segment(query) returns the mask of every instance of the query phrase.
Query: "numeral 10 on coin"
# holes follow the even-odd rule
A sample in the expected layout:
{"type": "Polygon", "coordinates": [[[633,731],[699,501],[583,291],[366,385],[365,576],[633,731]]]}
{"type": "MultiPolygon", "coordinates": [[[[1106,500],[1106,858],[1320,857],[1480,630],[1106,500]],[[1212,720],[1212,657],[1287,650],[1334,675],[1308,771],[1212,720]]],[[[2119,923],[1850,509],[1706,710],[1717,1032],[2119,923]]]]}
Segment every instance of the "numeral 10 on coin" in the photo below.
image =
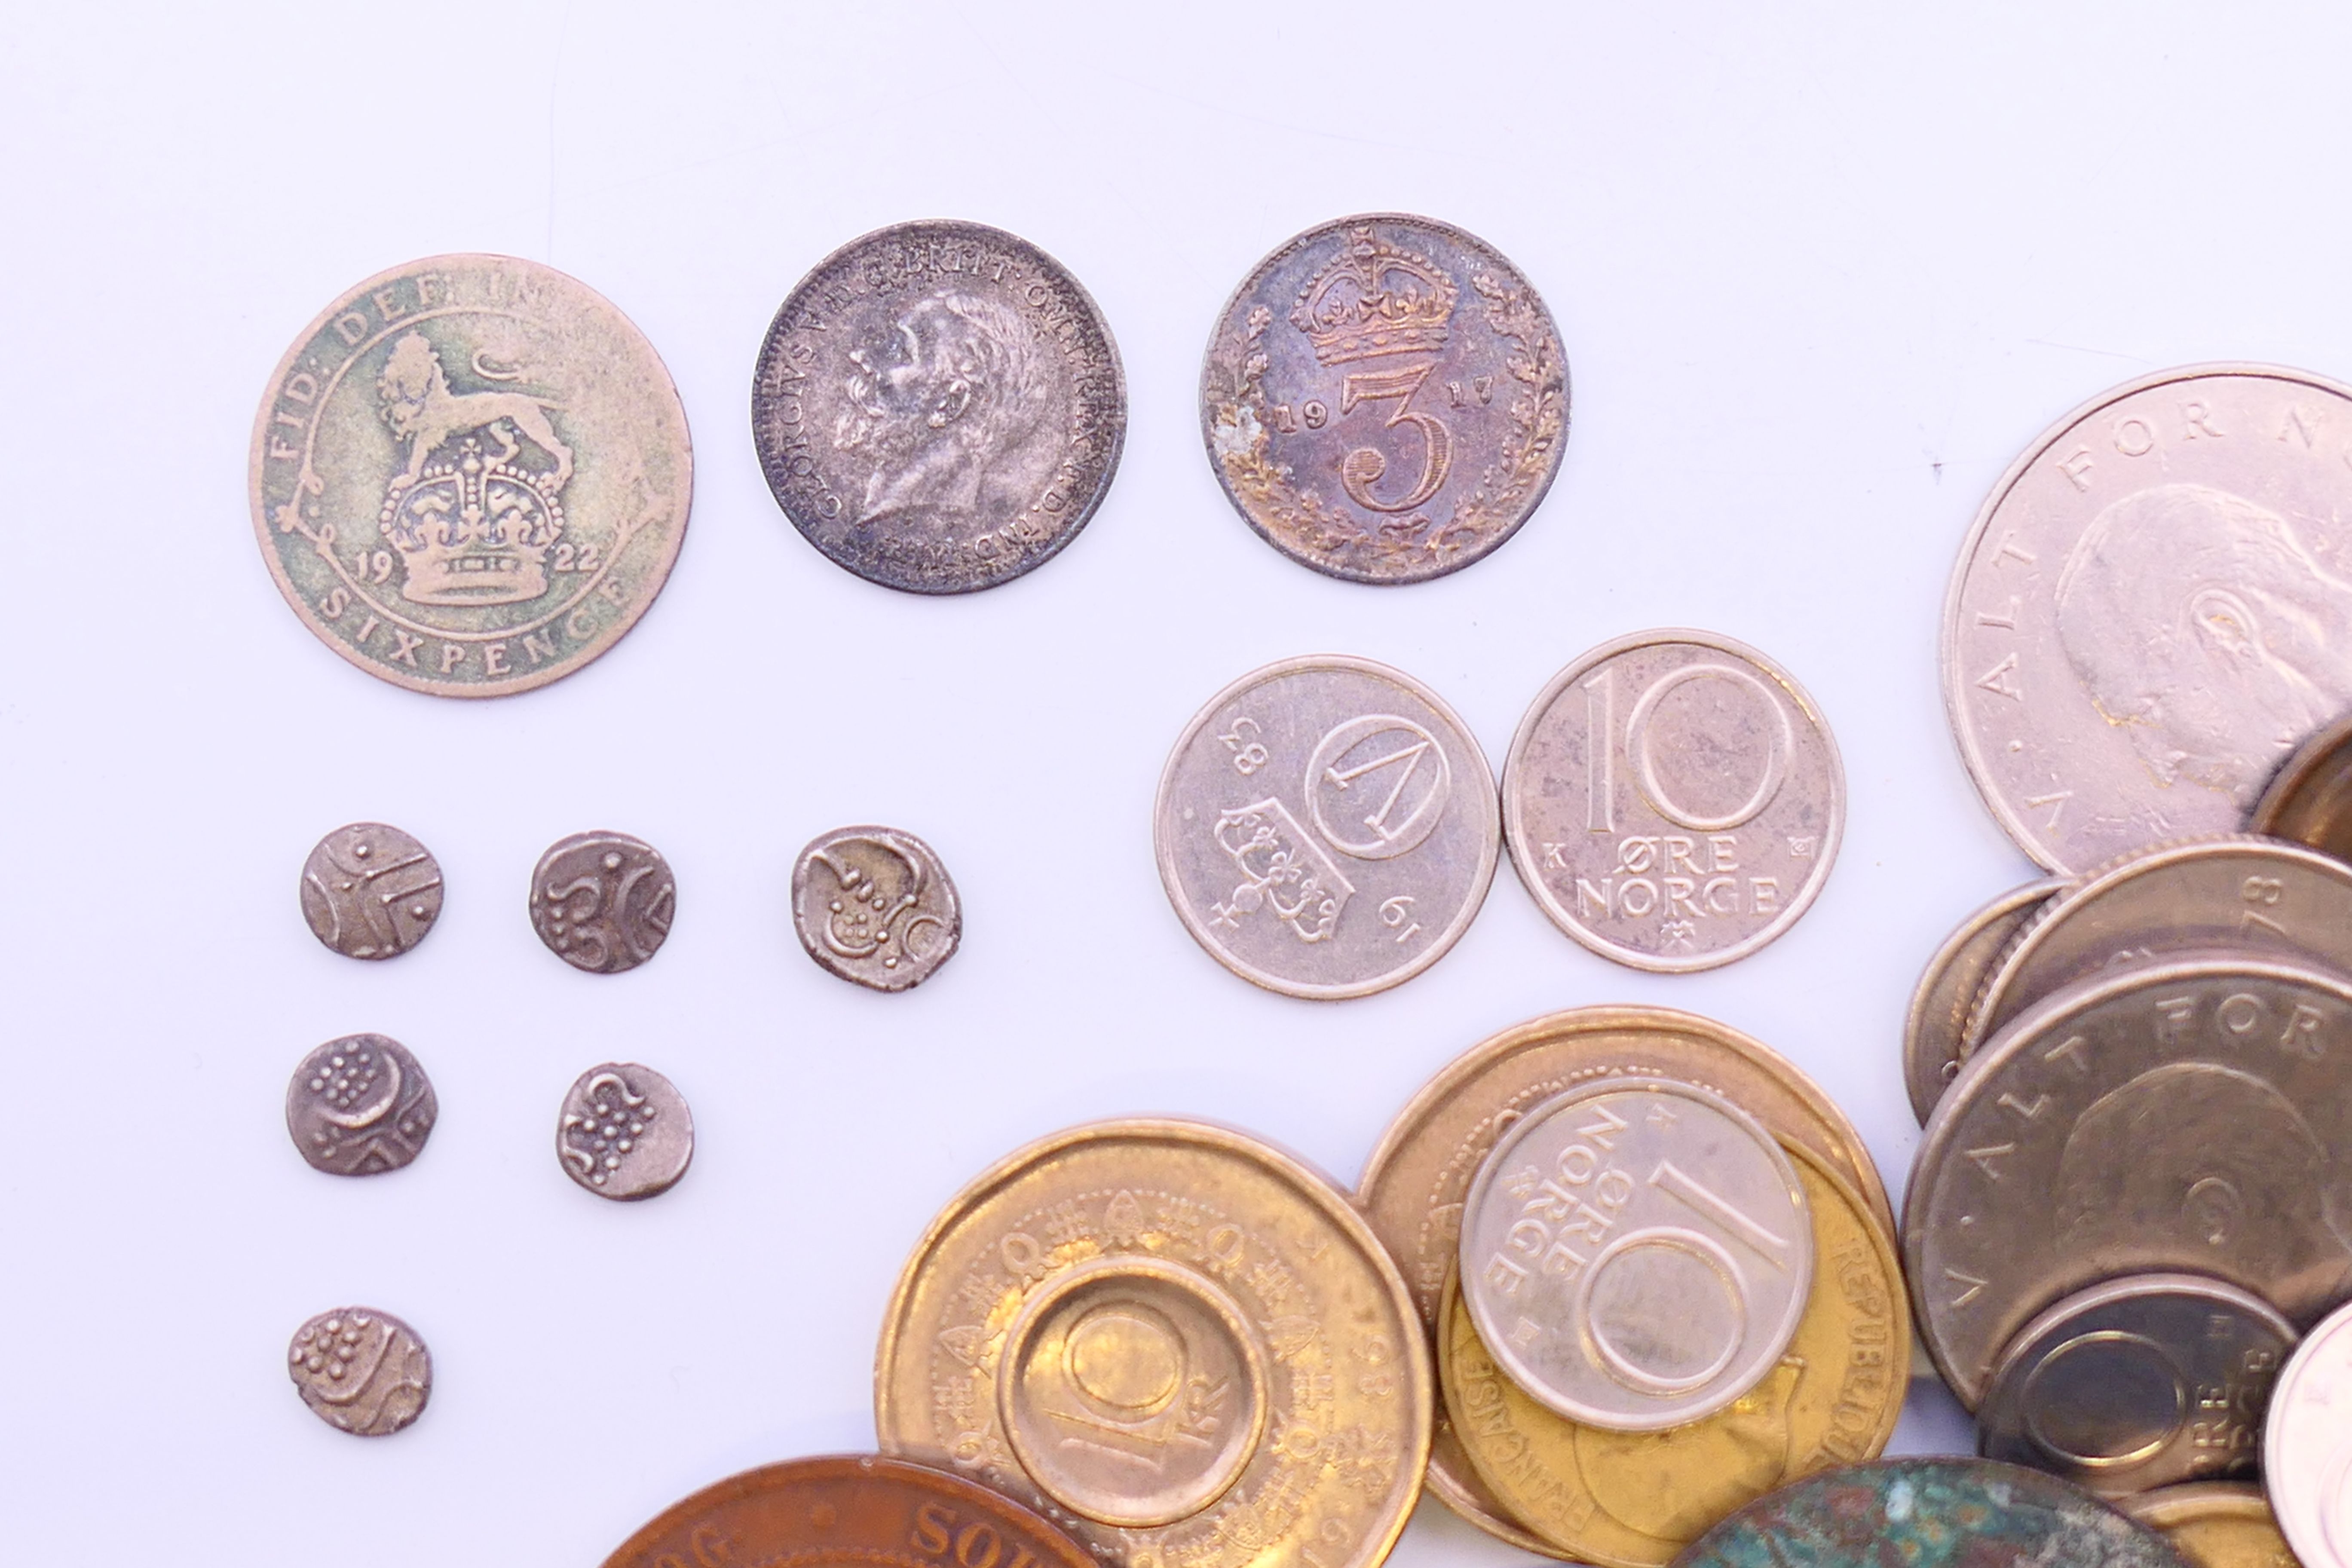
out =
{"type": "Polygon", "coordinates": [[[1669,670],[1648,683],[1636,695],[1621,724],[1616,668],[1602,668],[1581,682],[1587,699],[1588,741],[1586,751],[1589,832],[1614,833],[1617,771],[1622,760],[1644,799],[1668,821],[1700,833],[1720,833],[1740,826],[1760,814],[1777,795],[1784,781],[1794,742],[1790,721],[1777,694],[1749,672],[1726,663],[1697,663],[1669,670]],[[1748,795],[1727,811],[1711,814],[1689,805],[1674,794],[1653,743],[1653,722],[1664,700],[1683,685],[1702,680],[1726,680],[1750,693],[1772,719],[1751,734],[1710,736],[1727,752],[1742,754],[1755,765],[1755,782],[1748,795]]]}

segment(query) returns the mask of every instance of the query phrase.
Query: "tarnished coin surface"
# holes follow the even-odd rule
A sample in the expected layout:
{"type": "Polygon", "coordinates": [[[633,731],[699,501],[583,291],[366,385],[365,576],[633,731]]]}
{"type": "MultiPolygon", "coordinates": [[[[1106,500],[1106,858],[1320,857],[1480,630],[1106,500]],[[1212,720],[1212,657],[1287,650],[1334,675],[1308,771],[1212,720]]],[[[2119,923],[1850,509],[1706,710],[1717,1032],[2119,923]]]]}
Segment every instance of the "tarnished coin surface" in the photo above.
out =
{"type": "Polygon", "coordinates": [[[2281,1530],[2305,1568],[2352,1568],[2352,1300],[2347,1300],[2313,1329],[2285,1366],[2273,1393],[2263,1445],[2265,1483],[2281,1530]]]}
{"type": "Polygon", "coordinates": [[[687,1563],[750,1568],[756,1563],[828,1568],[1101,1568],[1083,1548],[1050,1522],[991,1490],[940,1469],[874,1456],[841,1456],[796,1459],[744,1472],[688,1496],[646,1525],[605,1560],[604,1568],[683,1568],[687,1563]]]}
{"type": "Polygon", "coordinates": [[[532,870],[528,911],[534,929],[546,947],[574,967],[591,973],[620,973],[648,961],[667,939],[676,910],[676,883],[667,861],[651,845],[627,835],[604,830],[573,834],[551,846],[532,870]]]}
{"type": "Polygon", "coordinates": [[[583,1072],[566,1093],[559,1116],[556,1150],[566,1174],[589,1192],[621,1202],[649,1198],[668,1191],[685,1173],[695,1152],[692,1119],[685,1100],[666,1076],[636,1063],[605,1063],[583,1072]]]}
{"type": "Polygon", "coordinates": [[[2302,372],[2262,366],[2200,366],[2161,373],[2103,393],[2041,437],[1994,488],[1964,544],[1948,593],[1942,637],[1946,705],[1967,766],[1993,816],[2029,856],[2052,871],[2078,872],[2146,843],[2235,829],[2290,748],[2352,706],[2352,388],[2302,372]]]}
{"type": "Polygon", "coordinates": [[[317,1170],[338,1175],[367,1175],[399,1170],[414,1161],[423,1149],[437,1117],[437,1103],[428,1078],[414,1056],[397,1042],[379,1034],[360,1034],[334,1039],[310,1051],[297,1067],[288,1087],[286,1115],[289,1135],[306,1161],[317,1170]]]}
{"type": "Polygon", "coordinates": [[[956,952],[961,935],[961,906],[955,887],[937,854],[922,839],[901,830],[868,825],[845,827],[820,836],[803,849],[794,864],[791,893],[797,933],[813,960],[842,979],[886,993],[906,990],[929,977],[956,952]]]}
{"type": "Polygon", "coordinates": [[[299,885],[299,902],[306,922],[323,945],[347,957],[383,960],[409,951],[427,935],[443,905],[443,880],[437,862],[419,841],[400,829],[381,823],[357,823],[340,827],[322,838],[306,859],[299,885]]]}
{"type": "Polygon", "coordinates": [[[1465,724],[1433,690],[1402,672],[1368,659],[1309,655],[1267,665],[1228,686],[1194,717],[1174,746],[1160,780],[1152,820],[1160,879],[1184,927],[1221,963],[1254,984],[1295,996],[1333,1000],[1370,994],[1413,977],[1445,953],[1470,925],[1488,890],[1500,849],[1493,774],[1465,724]]]}
{"type": "Polygon", "coordinates": [[[1672,628],[1620,637],[1587,652],[1552,679],[1523,718],[1504,766],[1504,835],[1522,883],[1559,929],[1599,954],[1639,969],[1686,973],[1747,956],[1784,932],[1810,906],[1826,881],[1843,835],[1846,788],[1838,748],[1817,706],[1791,677],[1753,648],[1711,633],[1672,628]]]}
{"type": "Polygon", "coordinates": [[[752,436],[772,492],[793,525],[835,563],[873,583],[919,594],[962,593],[998,585],[1037,567],[1065,547],[1087,522],[1109,487],[1127,425],[1124,375],[1109,328],[1090,296],[1055,258],[1019,237],[976,223],[938,220],[899,224],[855,239],[818,263],[779,308],[759,355],[752,401],[752,436]]]}
{"type": "Polygon", "coordinates": [[[1455,226],[1405,214],[1369,214],[1336,220],[1297,236],[1262,261],[1226,304],[1204,358],[1201,395],[1202,434],[1218,479],[1249,526],[1290,558],[1332,576],[1366,584],[1409,584],[1438,576],[1476,562],[1512,535],[1540,502],[1560,463],[1570,407],[1567,370],[1555,324],[1534,288],[1495,248],[1455,226]]]}
{"type": "Polygon", "coordinates": [[[2246,823],[2250,831],[2305,844],[2342,859],[2352,860],[2352,716],[2326,726],[2307,739],[2272,778],[2246,823]]]}
{"type": "Polygon", "coordinates": [[[281,361],[256,421],[249,472],[253,514],[264,555],[280,589],[310,630],[343,658],[383,680],[440,696],[488,697],[527,690],[572,673],[606,651],[643,616],[665,582],[685,536],[691,489],[691,451],[682,407],[661,359],[619,310],[573,278],[535,262],[499,255],[448,255],[419,260],[362,282],[320,314],[281,361]]]}
{"type": "Polygon", "coordinates": [[[341,1431],[361,1436],[383,1436],[401,1430],[419,1417],[430,1396],[432,1358],[421,1339],[402,1320],[372,1308],[345,1307],[317,1315],[299,1327],[289,1346],[289,1371],[303,1401],[318,1417],[341,1431]]]}
{"type": "Polygon", "coordinates": [[[2104,1496],[2118,1497],[2185,1481],[2252,1476],[2271,1387],[2298,1337],[2293,1325],[2259,1297],[2215,1279],[2183,1274],[2140,1274],[2105,1281],[2056,1302],[2022,1329],[1996,1364],[1978,1412],[1980,1454],[2051,1471],[2104,1496]]]}
{"type": "Polygon", "coordinates": [[[2261,1485],[2241,1482],[2192,1482],[2157,1489],[2117,1500],[2116,1505],[2134,1520],[2158,1531],[2196,1568],[2299,1568],[2279,1529],[2261,1485]]]}
{"type": "Polygon", "coordinates": [[[952,1469],[1043,1510],[1108,1562],[1257,1568],[1313,1559],[1332,1568],[1370,1568],[1387,1555],[1420,1493],[1435,1394],[1430,1357],[1397,1271],[1342,1193],[1293,1158],[1226,1129],[1181,1121],[1141,1120],[1081,1126],[1026,1147],[982,1174],[936,1218],[903,1270],[885,1319],[876,1371],[877,1435],[886,1452],[952,1469]]]}
{"type": "Polygon", "coordinates": [[[2043,879],[2003,893],[1966,918],[1930,959],[1922,974],[1906,1014],[1903,1047],[1906,1086],[1916,1118],[1923,1125],[1961,1065],[1966,1027],[1981,985],[2017,933],[2066,882],[2061,879],[2043,879]]]}

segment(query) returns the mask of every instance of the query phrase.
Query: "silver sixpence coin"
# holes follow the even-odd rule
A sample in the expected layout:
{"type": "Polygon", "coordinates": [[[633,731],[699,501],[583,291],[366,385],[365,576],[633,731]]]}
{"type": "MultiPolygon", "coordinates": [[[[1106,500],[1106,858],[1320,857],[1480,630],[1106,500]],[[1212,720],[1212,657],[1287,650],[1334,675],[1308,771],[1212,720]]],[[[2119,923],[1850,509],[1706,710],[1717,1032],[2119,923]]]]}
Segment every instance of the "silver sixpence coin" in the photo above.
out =
{"type": "Polygon", "coordinates": [[[1605,957],[1645,971],[1688,972],[1730,963],[1767,944],[1794,924],[1824,886],[1841,840],[1846,788],[1838,748],[1819,709],[1797,681],[1758,651],[1713,633],[1667,628],[1617,638],[1586,653],[1552,679],[1524,717],[1504,766],[1504,834],[1519,878],[1549,918],[1573,939],[1605,957]]]}
{"type": "Polygon", "coordinates": [[[955,887],[936,852],[919,837],[898,829],[863,824],[837,829],[813,839],[795,860],[791,893],[796,931],[807,952],[824,968],[844,980],[886,993],[907,990],[927,979],[953,955],[961,939],[961,904],[955,887]]]}
{"type": "Polygon", "coordinates": [[[332,1040],[310,1052],[298,1066],[289,1084],[285,1111],[289,1135],[305,1160],[317,1170],[338,1175],[368,1175],[403,1169],[419,1155],[435,1124],[438,1107],[429,1079],[415,1057],[397,1042],[378,1034],[359,1034],[332,1040]]]}
{"type": "Polygon", "coordinates": [[[1546,1101],[1505,1132],[1481,1167],[1463,1207],[1459,1262],[1464,1303],[1497,1364],[1528,1394],[1571,1420],[1611,1430],[1648,1431],[1685,1425],[1721,1409],[1752,1388],[1778,1363],[1802,1318],[1811,1283],[1814,1243],[1808,1200],[1790,1158],[1750,1116],[1712,1092],[1664,1079],[1629,1076],[1606,1079],[1546,1101]]]}
{"type": "Polygon", "coordinates": [[[557,1130],[557,1152],[566,1174],[589,1192],[618,1201],[645,1200],[667,1191],[686,1173],[694,1152],[693,1122],[686,1101],[667,1078],[653,1069],[635,1063],[605,1063],[583,1072],[565,1095],[557,1130]]]}
{"type": "Polygon", "coordinates": [[[532,871],[528,909],[533,928],[548,948],[575,968],[608,974],[631,969],[649,960],[666,941],[676,911],[676,884],[667,861],[652,846],[629,835],[593,830],[567,837],[548,848],[532,871]]]}
{"type": "Polygon", "coordinates": [[[1267,665],[1227,687],[1194,717],[1173,748],[1160,780],[1153,817],[1153,838],[1162,883],[1185,928],[1218,962],[1255,984],[1298,997],[1334,999],[1365,995],[1404,982],[1436,962],[1465,932],[1486,897],[1499,852],[1493,773],[1465,723],[1432,689],[1401,671],[1366,659],[1310,655],[1267,665]]]}
{"type": "Polygon", "coordinates": [[[2263,1459],[2268,1493],[2280,1529],[2305,1568],[2352,1568],[2352,1303],[2347,1303],[2313,1329],[2286,1365],[2272,1394],[2264,1434],[2263,1459]]]}
{"type": "Polygon", "coordinates": [[[300,1326],[289,1345],[289,1372],[303,1401],[323,1422],[358,1436],[384,1436],[415,1422],[428,1402],[431,1386],[431,1357],[420,1337],[402,1320],[371,1307],[344,1307],[317,1315],[300,1326]]]}
{"type": "Polygon", "coordinates": [[[2005,892],[1963,920],[1925,967],[1906,1014],[1902,1046],[1906,1090],[1916,1119],[1923,1126],[1961,1066],[1967,1026],[1983,983],[2018,934],[2067,883],[2059,879],[2043,879],[2005,892]]]}
{"type": "Polygon", "coordinates": [[[375,961],[396,956],[415,947],[429,931],[442,907],[443,885],[439,864],[418,840],[400,829],[380,823],[354,823],[333,830],[317,844],[303,865],[299,900],[305,921],[322,944],[347,957],[375,961]]]}

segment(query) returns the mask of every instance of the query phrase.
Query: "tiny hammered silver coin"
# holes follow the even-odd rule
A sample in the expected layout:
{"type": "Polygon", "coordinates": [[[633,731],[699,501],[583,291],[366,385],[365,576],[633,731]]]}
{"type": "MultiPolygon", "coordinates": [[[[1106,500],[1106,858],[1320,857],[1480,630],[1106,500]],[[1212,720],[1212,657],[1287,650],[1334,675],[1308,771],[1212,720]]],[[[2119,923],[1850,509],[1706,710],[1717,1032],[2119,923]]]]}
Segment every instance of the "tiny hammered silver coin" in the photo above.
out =
{"type": "Polygon", "coordinates": [[[655,1070],[635,1063],[604,1063],[582,1074],[564,1097],[557,1135],[557,1151],[565,1173],[589,1192],[621,1202],[650,1198],[669,1190],[686,1173],[694,1153],[693,1121],[685,1100],[669,1080],[655,1070]]]}
{"type": "Polygon", "coordinates": [[[344,1307],[314,1316],[299,1329],[290,1342],[289,1372],[304,1403],[322,1420],[340,1430],[360,1436],[384,1436],[415,1422],[428,1402],[431,1385],[431,1357],[420,1337],[400,1319],[369,1307],[344,1307]]]}
{"type": "Polygon", "coordinates": [[[844,980],[887,993],[907,990],[927,979],[952,956],[961,942],[961,907],[956,889],[938,856],[922,839],[901,830],[863,824],[819,835],[795,859],[791,892],[796,931],[807,952],[824,968],[844,980]]]}
{"type": "Polygon", "coordinates": [[[2305,1568],[2352,1568],[2352,1302],[2347,1302],[2314,1327],[2288,1363],[2273,1392],[2264,1434],[2263,1457],[2267,1489],[2281,1531],[2305,1568]]]}
{"type": "Polygon", "coordinates": [[[402,1045],[383,1035],[362,1034],[337,1038],[315,1048],[299,1064],[289,1085],[285,1112],[289,1134],[307,1163],[331,1174],[355,1176],[387,1173],[405,1167],[420,1154],[438,1116],[435,1093],[422,1067],[402,1045]]]}
{"type": "Polygon", "coordinates": [[[611,973],[630,970],[652,958],[667,935],[675,914],[676,885],[667,861],[651,845],[625,834],[592,830],[561,839],[545,852],[532,872],[528,909],[533,928],[548,949],[574,967],[590,973],[611,973]]]}
{"type": "Polygon", "coordinates": [[[328,948],[351,958],[378,960],[397,956],[415,946],[430,931],[442,907],[443,887],[439,865],[420,842],[404,831],[381,823],[353,823],[323,837],[305,862],[299,888],[300,908],[311,931],[328,948]]]}

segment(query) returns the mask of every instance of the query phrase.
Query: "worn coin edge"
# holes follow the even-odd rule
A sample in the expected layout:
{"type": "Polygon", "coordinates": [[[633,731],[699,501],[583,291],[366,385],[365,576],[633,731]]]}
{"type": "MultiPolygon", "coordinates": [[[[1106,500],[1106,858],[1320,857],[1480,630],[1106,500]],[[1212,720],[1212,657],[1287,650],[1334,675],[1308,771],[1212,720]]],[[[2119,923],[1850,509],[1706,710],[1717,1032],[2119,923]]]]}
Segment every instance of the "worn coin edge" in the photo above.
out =
{"type": "MultiPolygon", "coordinates": [[[[1921,1070],[1930,1053],[1928,1014],[1932,994],[1962,952],[1997,921],[2047,900],[2069,885],[2064,878],[2045,877],[2008,890],[1965,915],[1929,959],[1913,992],[1903,1026],[1902,1053],[1906,1087],[1917,1122],[1923,1127],[1948,1086],[1939,1068],[1931,1074],[1921,1070]],[[1932,1077],[1933,1094],[1923,1097],[1922,1090],[1932,1077]]],[[[2012,931],[1985,973],[1988,979],[2016,934],[2012,931]]],[[[1956,1068],[1967,1055],[1963,1049],[1948,1058],[1956,1068]]]]}

